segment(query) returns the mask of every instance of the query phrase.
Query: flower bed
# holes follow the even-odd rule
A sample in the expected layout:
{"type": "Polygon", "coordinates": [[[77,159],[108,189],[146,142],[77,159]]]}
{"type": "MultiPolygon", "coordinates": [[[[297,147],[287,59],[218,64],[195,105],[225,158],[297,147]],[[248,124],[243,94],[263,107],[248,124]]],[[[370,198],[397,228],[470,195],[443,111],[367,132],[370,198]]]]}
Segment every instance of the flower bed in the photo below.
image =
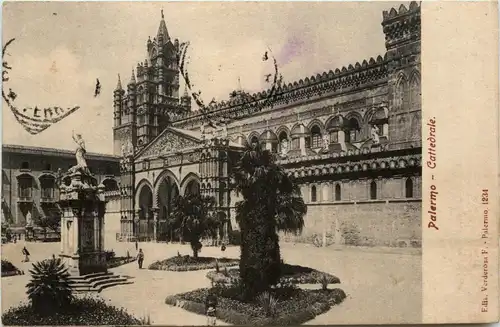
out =
{"type": "Polygon", "coordinates": [[[166,259],[161,261],[157,261],[151,264],[147,269],[156,270],[183,271],[188,271],[210,269],[216,269],[216,261],[220,269],[221,268],[235,266],[239,264],[239,259],[220,258],[206,257],[201,257],[195,258],[191,256],[185,255],[187,256],[177,256],[166,259]]]}
{"type": "Polygon", "coordinates": [[[21,275],[25,273],[16,267],[9,261],[5,260],[1,260],[1,276],[4,277],[12,276],[17,275],[21,275]]]}
{"type": "Polygon", "coordinates": [[[41,314],[35,311],[30,304],[24,304],[10,309],[2,315],[2,321],[4,325],[30,326],[43,325],[141,325],[143,322],[127,313],[123,308],[119,309],[115,307],[107,305],[104,301],[90,298],[76,299],[63,310],[57,313],[47,315],[41,314]]]}
{"type": "MultiPolygon", "coordinates": [[[[218,305],[216,315],[218,319],[227,323],[238,325],[269,326],[270,325],[296,325],[301,324],[312,319],[316,316],[329,310],[332,306],[340,303],[344,300],[346,296],[343,290],[339,289],[321,290],[305,290],[294,288],[283,288],[272,290],[270,293],[275,300],[273,304],[266,303],[258,299],[248,302],[243,301],[240,297],[241,290],[235,286],[230,288],[217,288],[218,305]]],[[[167,298],[166,303],[173,306],[177,306],[191,312],[204,315],[205,311],[204,301],[208,294],[208,289],[204,288],[185,293],[174,295],[167,298]]]]}
{"type": "Polygon", "coordinates": [[[107,267],[110,268],[114,268],[128,263],[133,262],[137,260],[137,258],[133,257],[114,257],[107,261],[107,267]]]}
{"type": "MultiPolygon", "coordinates": [[[[281,272],[282,276],[280,282],[286,284],[290,283],[293,284],[318,284],[322,283],[333,284],[341,283],[338,277],[310,268],[296,265],[282,264],[281,272]]],[[[219,270],[219,272],[213,271],[208,272],[207,276],[213,283],[234,284],[239,280],[239,268],[232,268],[234,269],[223,270],[219,270]]]]}

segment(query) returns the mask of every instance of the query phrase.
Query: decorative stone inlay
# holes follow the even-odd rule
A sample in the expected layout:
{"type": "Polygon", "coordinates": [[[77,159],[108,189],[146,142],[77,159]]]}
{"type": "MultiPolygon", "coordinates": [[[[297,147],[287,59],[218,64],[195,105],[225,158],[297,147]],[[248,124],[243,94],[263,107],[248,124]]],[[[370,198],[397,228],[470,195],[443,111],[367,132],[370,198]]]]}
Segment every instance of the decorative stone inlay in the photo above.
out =
{"type": "Polygon", "coordinates": [[[165,155],[166,154],[172,154],[187,148],[191,148],[196,147],[200,145],[200,143],[190,139],[176,135],[171,132],[166,132],[158,139],[154,143],[147,147],[145,149],[139,156],[139,158],[145,157],[165,155]]]}

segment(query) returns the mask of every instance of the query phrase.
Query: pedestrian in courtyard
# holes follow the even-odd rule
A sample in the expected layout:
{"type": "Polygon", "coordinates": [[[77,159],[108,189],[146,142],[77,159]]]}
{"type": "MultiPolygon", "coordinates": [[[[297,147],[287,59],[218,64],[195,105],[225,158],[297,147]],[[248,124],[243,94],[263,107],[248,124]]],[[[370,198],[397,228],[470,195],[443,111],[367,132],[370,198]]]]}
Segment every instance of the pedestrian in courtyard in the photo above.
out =
{"type": "Polygon", "coordinates": [[[216,324],[216,317],[217,297],[214,289],[212,288],[211,288],[206,298],[205,305],[207,320],[207,325],[210,326],[215,326],[216,324]]]}
{"type": "Polygon", "coordinates": [[[144,254],[142,250],[143,249],[139,249],[139,252],[137,256],[138,266],[139,264],[139,269],[142,269],[142,266],[144,258],[144,254]]]}
{"type": "Polygon", "coordinates": [[[26,247],[23,247],[22,252],[22,253],[24,256],[25,257],[23,261],[21,262],[29,262],[29,256],[30,254],[26,247]]]}
{"type": "Polygon", "coordinates": [[[139,241],[135,240],[135,244],[136,252],[138,249],[138,242],[139,241]]]}

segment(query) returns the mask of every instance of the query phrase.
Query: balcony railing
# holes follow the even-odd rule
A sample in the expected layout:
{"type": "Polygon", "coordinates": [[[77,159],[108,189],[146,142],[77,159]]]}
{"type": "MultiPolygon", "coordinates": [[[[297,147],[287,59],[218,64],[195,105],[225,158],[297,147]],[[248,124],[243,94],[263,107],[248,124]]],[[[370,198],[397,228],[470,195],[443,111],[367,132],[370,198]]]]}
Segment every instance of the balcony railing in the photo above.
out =
{"type": "Polygon", "coordinates": [[[52,203],[56,202],[56,200],[54,196],[43,196],[40,198],[40,202],[43,203],[52,203]]]}

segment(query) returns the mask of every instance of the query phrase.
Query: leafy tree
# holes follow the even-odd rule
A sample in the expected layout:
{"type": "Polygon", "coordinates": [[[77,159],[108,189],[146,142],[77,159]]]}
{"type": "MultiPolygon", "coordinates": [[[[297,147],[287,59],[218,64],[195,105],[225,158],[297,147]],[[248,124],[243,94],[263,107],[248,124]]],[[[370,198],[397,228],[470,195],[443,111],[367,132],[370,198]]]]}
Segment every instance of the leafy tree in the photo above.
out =
{"type": "Polygon", "coordinates": [[[219,218],[218,212],[216,206],[216,202],[214,197],[200,195],[196,193],[194,194],[189,193],[183,196],[181,194],[174,199],[172,212],[169,223],[180,232],[188,239],[193,251],[193,257],[197,258],[202,246],[200,240],[204,235],[215,236],[222,222],[219,218]]]}
{"type": "Polygon", "coordinates": [[[73,299],[72,290],[70,286],[69,279],[70,275],[59,257],[58,259],[50,259],[39,262],[33,264],[33,268],[29,271],[32,276],[31,281],[26,285],[28,297],[31,302],[32,307],[40,314],[49,314],[65,308],[63,306],[70,304],[73,299]]]}
{"type": "Polygon", "coordinates": [[[281,260],[278,231],[301,232],[304,226],[303,218],[307,209],[302,197],[298,186],[291,177],[287,175],[283,168],[277,164],[274,155],[270,152],[262,149],[260,145],[255,144],[248,147],[241,157],[233,173],[236,191],[243,195],[243,200],[236,203],[236,218],[241,230],[241,245],[240,276],[242,280],[244,296],[248,299],[262,293],[278,282],[280,275],[281,260]]]}
{"type": "Polygon", "coordinates": [[[58,232],[60,225],[60,216],[56,214],[49,214],[51,215],[41,216],[37,216],[34,220],[36,225],[42,228],[44,233],[44,239],[46,236],[48,228],[49,229],[55,232],[58,232]]]}

